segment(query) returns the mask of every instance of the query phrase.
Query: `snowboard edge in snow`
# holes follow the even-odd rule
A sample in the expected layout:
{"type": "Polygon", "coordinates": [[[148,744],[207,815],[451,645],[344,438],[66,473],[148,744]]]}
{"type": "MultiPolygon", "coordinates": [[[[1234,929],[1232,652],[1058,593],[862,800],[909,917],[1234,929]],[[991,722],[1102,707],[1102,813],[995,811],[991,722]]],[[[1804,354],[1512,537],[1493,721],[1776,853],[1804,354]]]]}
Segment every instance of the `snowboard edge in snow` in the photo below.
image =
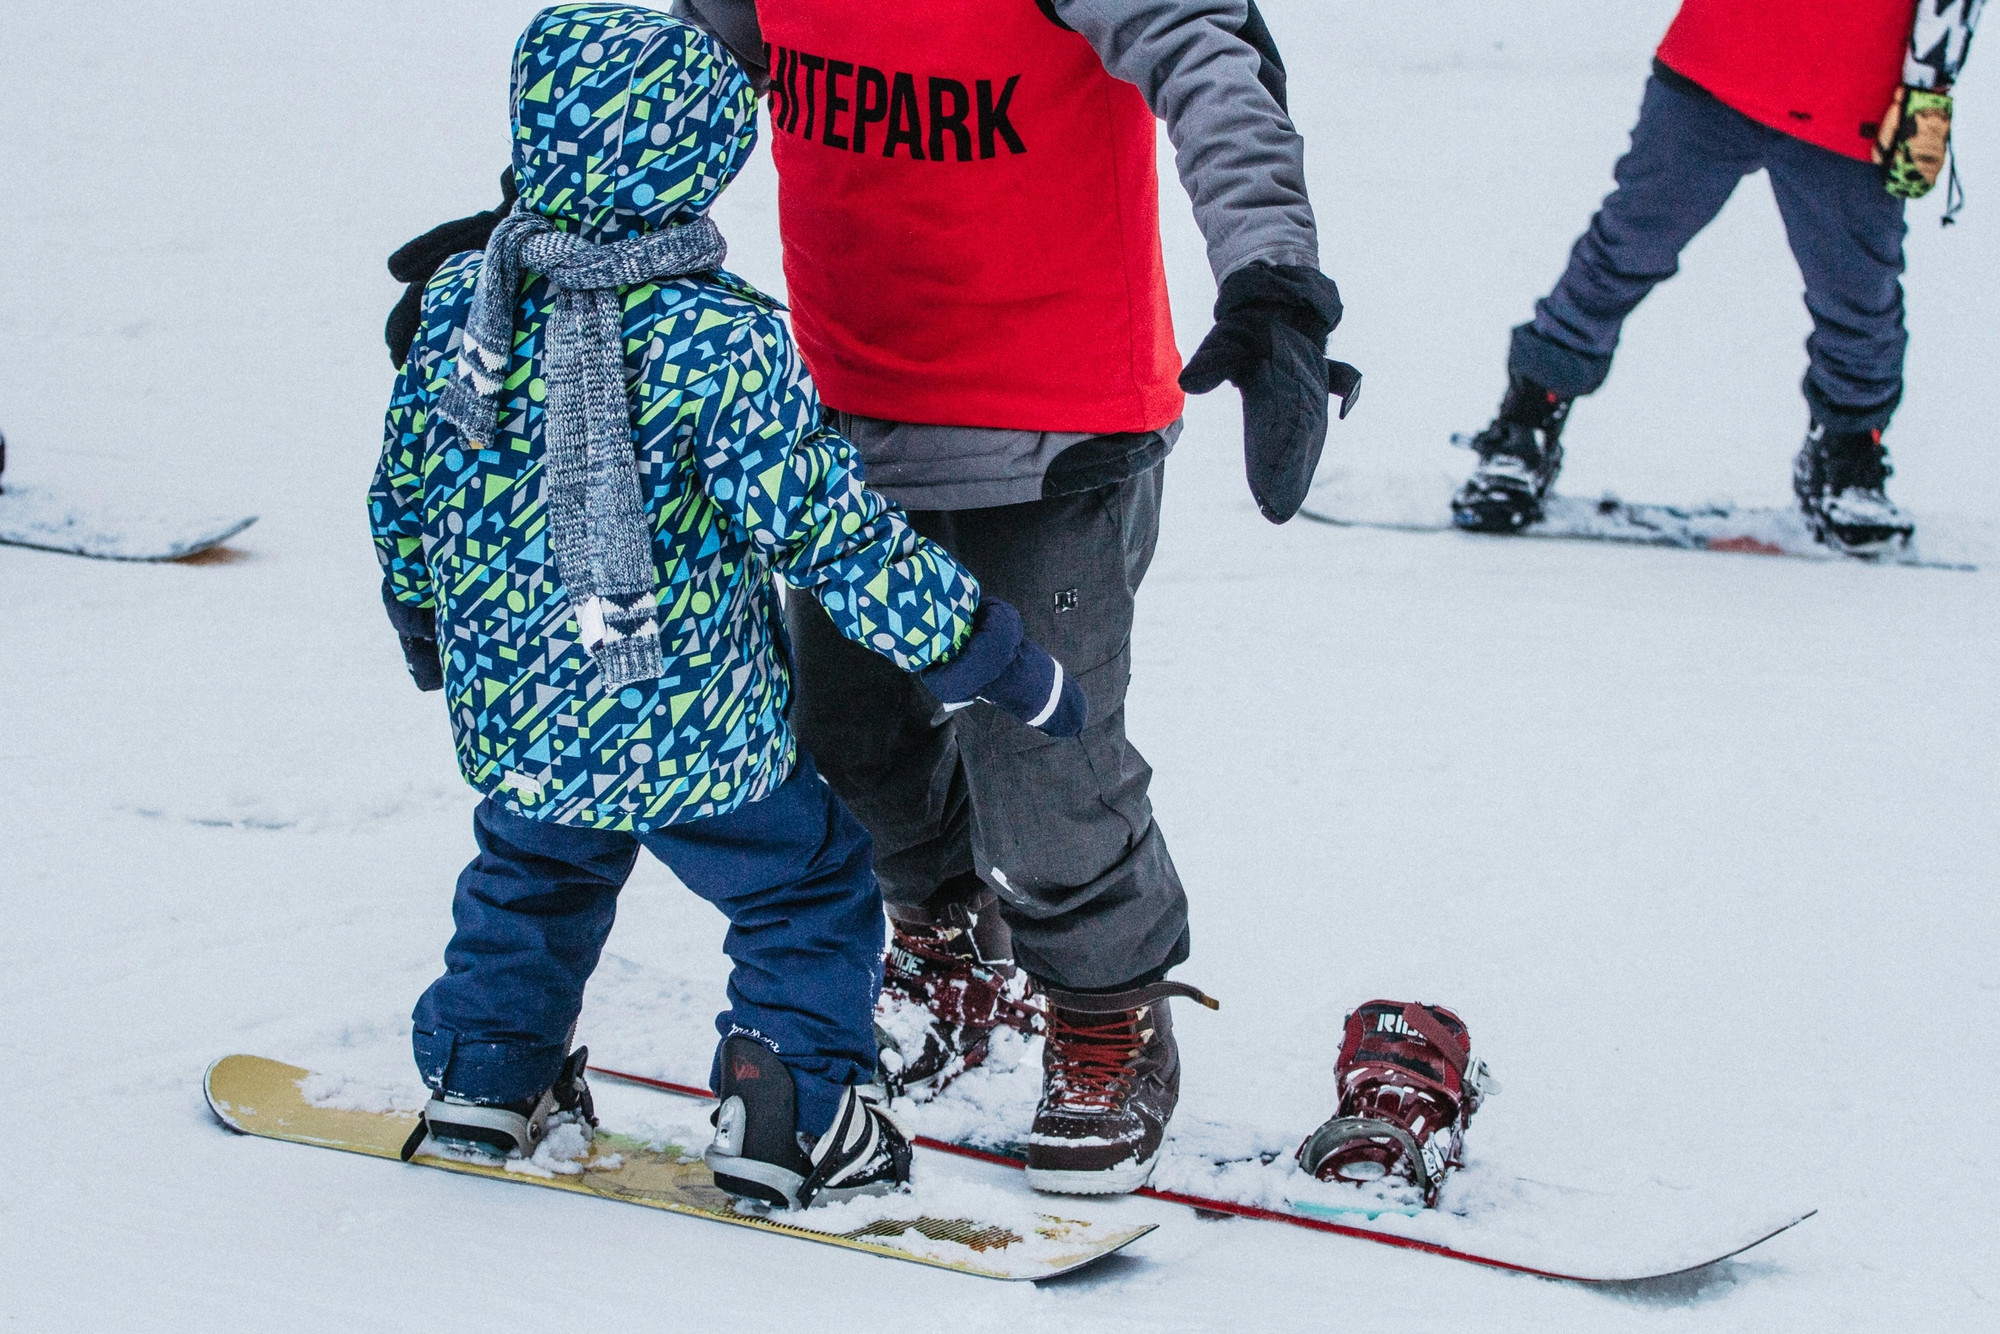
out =
{"type": "Polygon", "coordinates": [[[225,516],[182,518],[175,515],[122,513],[99,506],[67,503],[38,488],[10,485],[0,492],[0,544],[110,561],[155,563],[185,560],[215,549],[257,523],[257,516],[225,516]]]}
{"type": "MultiPolygon", "coordinates": [[[[1844,557],[1816,542],[1795,510],[1721,505],[1686,506],[1631,503],[1609,496],[1596,500],[1554,494],[1545,501],[1545,519],[1513,533],[1468,535],[1587,542],[1733,554],[1748,554],[1968,572],[1980,568],[1973,560],[1935,559],[1924,550],[1925,523],[1919,522],[1917,536],[1911,547],[1874,556],[1844,557]]],[[[1327,526],[1421,533],[1460,532],[1442,503],[1435,514],[1370,514],[1363,505],[1347,506],[1337,496],[1300,508],[1299,517],[1327,526]]]]}
{"type": "MultiPolygon", "coordinates": [[[[1204,1215],[1222,1215],[1269,1221],[1410,1250],[1491,1268],[1549,1279],[1592,1285],[1653,1282],[1700,1269],[1737,1256],[1795,1227],[1818,1212],[1789,1213],[1747,1227],[1692,1262],[1656,1267],[1635,1266],[1628,1271],[1587,1273],[1529,1263],[1525,1259],[1483,1254],[1365,1225],[1192,1194],[1143,1187],[1135,1194],[1188,1207],[1204,1215]]],[[[1025,1159],[1020,1154],[915,1135],[914,1141],[919,1147],[1007,1167],[1025,1169],[1025,1159]]],[[[689,1098],[712,1099],[714,1094],[705,1089],[592,1065],[592,1074],[689,1098]]]]}
{"type": "MultiPolygon", "coordinates": [[[[1033,1242],[1009,1226],[961,1218],[885,1217],[846,1233],[823,1232],[781,1221],[784,1216],[738,1213],[732,1198],[718,1188],[698,1153],[685,1156],[675,1147],[655,1148],[642,1141],[600,1131],[575,1175],[563,1175],[418,1153],[411,1165],[594,1196],[982,1277],[1013,1281],[1051,1278],[1081,1269],[1114,1253],[1154,1230],[1154,1224],[1116,1228],[1038,1214],[1033,1242]],[[1028,1251],[1010,1256],[1008,1250],[1026,1241],[1028,1251]]],[[[414,1112],[359,1111],[317,1106],[308,1101],[301,1085],[311,1071],[260,1057],[230,1054],[214,1062],[203,1077],[204,1094],[217,1120],[238,1133],[394,1160],[418,1120],[414,1112]]]]}

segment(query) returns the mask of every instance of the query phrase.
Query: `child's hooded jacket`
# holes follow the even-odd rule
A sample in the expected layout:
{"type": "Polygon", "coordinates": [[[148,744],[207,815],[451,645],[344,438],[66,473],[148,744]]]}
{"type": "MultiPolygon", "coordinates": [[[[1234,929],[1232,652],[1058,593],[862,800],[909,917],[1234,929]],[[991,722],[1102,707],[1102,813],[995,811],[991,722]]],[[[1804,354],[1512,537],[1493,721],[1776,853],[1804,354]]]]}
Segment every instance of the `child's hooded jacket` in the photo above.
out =
{"type": "MultiPolygon", "coordinates": [[[[370,505],[374,537],[393,598],[411,607],[434,608],[460,767],[471,785],[530,817],[632,832],[721,813],[764,796],[788,777],[796,751],[785,717],[790,682],[773,574],[819,598],[843,633],[913,672],[950,658],[968,637],[980,592],[972,577],[864,485],[858,455],[845,439],[821,427],[819,400],[773,301],[723,271],[626,289],[623,326],[633,437],[653,538],[664,676],[607,696],[582,645],[550,553],[543,479],[541,337],[553,296],[544,278],[524,280],[493,449],[471,449],[431,409],[452,372],[482,254],[449,260],[426,287],[420,335],[395,387],[370,505]]],[[[578,4],[544,10],[520,41],[514,66],[514,170],[523,206],[592,242],[611,242],[702,215],[755,145],[755,99],[739,67],[713,38],[657,13],[625,6],[578,4]]]]}

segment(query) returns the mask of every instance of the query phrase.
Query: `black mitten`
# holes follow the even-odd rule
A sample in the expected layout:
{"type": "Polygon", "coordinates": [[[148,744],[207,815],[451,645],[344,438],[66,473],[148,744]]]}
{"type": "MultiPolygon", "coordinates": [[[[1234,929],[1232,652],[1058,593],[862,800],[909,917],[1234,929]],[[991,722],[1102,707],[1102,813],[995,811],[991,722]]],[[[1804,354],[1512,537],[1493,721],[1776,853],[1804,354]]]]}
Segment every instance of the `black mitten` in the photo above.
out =
{"type": "Polygon", "coordinates": [[[1341,397],[1340,417],[1345,418],[1358,396],[1361,375],[1353,366],[1324,359],[1325,340],[1343,316],[1337,286],[1314,268],[1253,263],[1226,276],[1215,305],[1215,324],[1181,374],[1180,384],[1188,393],[1205,394],[1227,380],[1237,385],[1243,396],[1245,460],[1250,487],[1263,515],[1277,524],[1289,520],[1301,507],[1319,461],[1329,423],[1328,393],[1341,397]]]}
{"type": "Polygon", "coordinates": [[[413,607],[396,599],[385,579],[382,590],[383,600],[390,621],[399,639],[410,675],[420,691],[429,692],[441,690],[444,686],[434,613],[431,609],[413,607]]]}
{"type": "Polygon", "coordinates": [[[502,175],[503,204],[498,208],[440,225],[399,248],[387,261],[392,278],[407,285],[405,291],[392,311],[385,327],[385,340],[396,368],[402,369],[421,322],[421,296],[426,283],[447,258],[467,250],[484,250],[495,227],[511,210],[518,195],[511,168],[502,175]]]}

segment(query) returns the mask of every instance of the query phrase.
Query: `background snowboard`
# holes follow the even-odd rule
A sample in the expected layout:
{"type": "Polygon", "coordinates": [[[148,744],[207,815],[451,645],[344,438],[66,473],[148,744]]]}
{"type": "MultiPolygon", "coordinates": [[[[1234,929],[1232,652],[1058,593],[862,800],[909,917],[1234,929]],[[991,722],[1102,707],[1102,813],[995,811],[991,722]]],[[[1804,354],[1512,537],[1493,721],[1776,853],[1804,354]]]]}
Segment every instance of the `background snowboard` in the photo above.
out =
{"type": "MultiPolygon", "coordinates": [[[[1581,1283],[1635,1282],[1669,1277],[1731,1258],[1803,1222],[1813,1211],[1761,1210],[1712,1201],[1712,1211],[1680,1194],[1670,1199],[1567,1187],[1506,1176],[1476,1160],[1448,1180],[1438,1209],[1409,1206],[1395,1197],[1314,1180],[1296,1167],[1291,1140],[1280,1146],[1254,1129],[1176,1116],[1149,1185],[1136,1193],[1213,1214],[1274,1221],[1499,1269],[1581,1283]]],[[[1025,1167],[1025,1148],[1013,1138],[1032,1118],[1040,1065],[1030,1045],[1001,1037],[996,1060],[963,1076],[930,1103],[898,1102],[894,1111],[922,1147],[1013,1167],[1025,1167]]],[[[596,1074],[692,1098],[713,1097],[705,1088],[593,1065],[596,1074]]]]}
{"type": "MultiPolygon", "coordinates": [[[[1025,1229],[1006,1222],[921,1216],[920,1202],[900,1195],[861,1200],[775,1217],[739,1212],[731,1196],[717,1188],[699,1152],[599,1131],[584,1155],[571,1162],[543,1155],[506,1165],[420,1152],[413,1162],[450,1171],[612,1199],[989,1278],[1012,1280],[1047,1278],[1074,1271],[1115,1252],[1154,1229],[1151,1225],[1113,1228],[1037,1214],[1025,1229]],[[806,1222],[848,1226],[839,1232],[800,1224],[806,1222]]],[[[414,1113],[360,1109],[309,1101],[304,1085],[315,1077],[306,1069],[254,1056],[230,1055],[213,1063],[203,1084],[210,1108],[225,1125],[237,1132],[394,1160],[417,1122],[414,1113]]]]}
{"type": "Polygon", "coordinates": [[[37,488],[10,484],[0,491],[0,543],[107,560],[150,562],[178,560],[210,551],[257,522],[256,516],[198,516],[115,508],[96,501],[82,501],[37,488]]]}
{"type": "MultiPolygon", "coordinates": [[[[1826,561],[1854,559],[1830,551],[1814,540],[1796,509],[1738,506],[1726,500],[1673,505],[1632,503],[1611,495],[1595,499],[1557,494],[1546,500],[1544,520],[1510,536],[1590,541],[1743,554],[1779,555],[1826,561]]],[[[1450,498],[1465,477],[1440,469],[1432,472],[1364,475],[1345,467],[1328,467],[1311,493],[1300,517],[1328,525],[1424,532],[1457,531],[1451,519],[1450,498]]],[[[1929,516],[1917,519],[1917,535],[1908,549],[1877,558],[1877,563],[1971,571],[1993,562],[2000,549],[2000,532],[1994,525],[1955,517],[1929,516]]]]}

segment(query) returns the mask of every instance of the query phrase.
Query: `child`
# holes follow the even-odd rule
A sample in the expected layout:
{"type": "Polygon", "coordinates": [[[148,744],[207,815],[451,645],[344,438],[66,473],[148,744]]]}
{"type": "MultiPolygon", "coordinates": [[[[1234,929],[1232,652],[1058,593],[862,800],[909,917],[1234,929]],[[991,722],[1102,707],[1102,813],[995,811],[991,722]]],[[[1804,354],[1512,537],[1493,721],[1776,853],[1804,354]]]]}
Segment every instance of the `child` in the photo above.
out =
{"type": "Polygon", "coordinates": [[[754,94],[736,63],[711,37],[656,12],[622,5],[569,4],[537,14],[518,44],[513,72],[515,206],[485,249],[446,262],[424,290],[416,348],[397,381],[370,505],[388,609],[419,687],[446,690],[462,773],[486,798],[474,815],[479,854],[459,878],[446,970],[414,1010],[415,1057],[432,1094],[418,1135],[511,1155],[530,1152],[556,1110],[591,1116],[582,1049],[568,1050],[583,991],[612,924],[617,894],[643,845],[728,916],[732,973],[712,1080],[723,1100],[708,1160],[725,1190],[787,1208],[907,1181],[910,1147],[889,1118],[857,1092],[876,1068],[871,1018],[882,974],[883,914],[867,836],[819,778],[788,727],[789,670],[774,574],[821,603],[844,634],[920,676],[947,709],[985,699],[1052,735],[1074,735],[1084,723],[1081,691],[1021,630],[1020,617],[864,485],[852,445],[820,425],[819,402],[774,302],[718,267],[725,247],[706,211],[755,145],[754,94]]]}

